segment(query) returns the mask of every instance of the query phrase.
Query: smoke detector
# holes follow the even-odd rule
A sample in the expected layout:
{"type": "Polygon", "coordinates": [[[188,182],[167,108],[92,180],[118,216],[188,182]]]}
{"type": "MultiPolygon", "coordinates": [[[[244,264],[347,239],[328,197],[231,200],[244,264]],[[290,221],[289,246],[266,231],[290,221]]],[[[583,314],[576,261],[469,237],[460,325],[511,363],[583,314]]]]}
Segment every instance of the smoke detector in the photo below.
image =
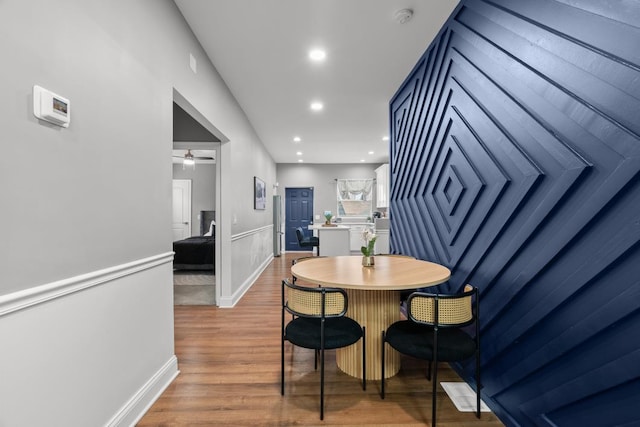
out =
{"type": "Polygon", "coordinates": [[[407,9],[402,9],[395,12],[394,15],[394,19],[397,23],[402,24],[404,24],[412,19],[413,14],[413,10],[411,9],[405,8],[407,9]]]}

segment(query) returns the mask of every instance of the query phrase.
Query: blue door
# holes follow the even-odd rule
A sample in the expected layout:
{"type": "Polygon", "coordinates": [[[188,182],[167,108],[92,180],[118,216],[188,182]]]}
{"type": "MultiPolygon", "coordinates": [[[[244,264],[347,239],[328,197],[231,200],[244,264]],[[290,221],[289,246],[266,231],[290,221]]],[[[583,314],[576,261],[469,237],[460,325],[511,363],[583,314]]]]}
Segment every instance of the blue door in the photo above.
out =
{"type": "Polygon", "coordinates": [[[313,223],[313,187],[307,187],[303,188],[285,188],[285,213],[286,217],[285,224],[285,250],[292,251],[308,250],[308,248],[301,248],[298,243],[295,231],[297,227],[302,227],[306,237],[312,235],[312,231],[308,230],[308,226],[313,223]]]}

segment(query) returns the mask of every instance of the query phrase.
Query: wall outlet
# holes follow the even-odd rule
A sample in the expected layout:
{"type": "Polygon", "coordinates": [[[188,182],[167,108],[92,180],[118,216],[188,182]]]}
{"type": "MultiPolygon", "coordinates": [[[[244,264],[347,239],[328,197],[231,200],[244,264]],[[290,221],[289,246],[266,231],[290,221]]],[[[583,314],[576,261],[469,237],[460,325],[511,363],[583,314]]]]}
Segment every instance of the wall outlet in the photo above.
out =
{"type": "Polygon", "coordinates": [[[315,220],[319,220],[320,219],[320,215],[315,215],[315,220]]]}

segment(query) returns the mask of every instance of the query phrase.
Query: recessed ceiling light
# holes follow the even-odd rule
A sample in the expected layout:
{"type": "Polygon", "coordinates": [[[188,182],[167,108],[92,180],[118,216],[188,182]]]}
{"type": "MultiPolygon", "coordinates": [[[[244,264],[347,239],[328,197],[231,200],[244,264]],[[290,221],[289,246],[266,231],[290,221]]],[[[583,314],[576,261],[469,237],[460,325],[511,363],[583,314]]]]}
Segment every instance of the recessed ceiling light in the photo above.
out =
{"type": "Polygon", "coordinates": [[[383,137],[382,138],[383,141],[388,141],[389,139],[389,137],[387,136],[385,136],[383,137]]]}
{"type": "Polygon", "coordinates": [[[301,138],[299,136],[295,136],[293,139],[294,142],[301,142],[301,138]]]}
{"type": "Polygon", "coordinates": [[[321,61],[325,59],[326,57],[326,53],[324,50],[320,49],[314,49],[309,52],[309,58],[314,61],[321,61]]]}
{"type": "Polygon", "coordinates": [[[368,153],[369,155],[373,155],[374,153],[374,151],[369,151],[368,153]]]}
{"type": "Polygon", "coordinates": [[[365,159],[361,159],[360,162],[365,162],[365,159]]]}
{"type": "Polygon", "coordinates": [[[305,161],[303,159],[299,159],[299,160],[297,161],[301,163],[305,161]]]}
{"type": "Polygon", "coordinates": [[[303,153],[299,151],[295,153],[297,154],[295,155],[301,156],[303,153]]]}
{"type": "Polygon", "coordinates": [[[310,104],[310,108],[314,111],[321,111],[323,108],[323,104],[320,102],[315,101],[310,104]]]}

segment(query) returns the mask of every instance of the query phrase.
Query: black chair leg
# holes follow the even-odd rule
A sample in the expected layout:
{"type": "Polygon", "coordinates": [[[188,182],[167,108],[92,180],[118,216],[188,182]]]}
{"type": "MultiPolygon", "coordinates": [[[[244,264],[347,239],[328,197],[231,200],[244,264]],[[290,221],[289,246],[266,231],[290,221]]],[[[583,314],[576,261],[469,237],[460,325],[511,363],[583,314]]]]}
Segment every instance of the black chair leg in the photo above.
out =
{"type": "Polygon", "coordinates": [[[362,330],[363,330],[362,343],[362,353],[363,357],[362,361],[363,371],[363,390],[367,391],[366,390],[366,380],[367,382],[366,373],[366,329],[363,325],[362,330]]]}
{"type": "Polygon", "coordinates": [[[479,354],[476,354],[476,393],[477,407],[476,414],[477,418],[481,417],[480,407],[481,403],[481,397],[480,393],[481,389],[480,364],[479,354]]]}
{"type": "Polygon", "coordinates": [[[321,387],[320,408],[320,420],[323,420],[324,414],[324,370],[325,354],[324,349],[325,348],[321,349],[321,387]]]}
{"type": "Polygon", "coordinates": [[[282,337],[281,344],[281,395],[284,395],[284,337],[282,337]]]}
{"type": "Polygon", "coordinates": [[[382,331],[381,358],[381,399],[385,399],[385,333],[386,332],[382,331]]]}
{"type": "Polygon", "coordinates": [[[433,362],[429,361],[428,363],[427,370],[427,378],[430,382],[431,380],[431,363],[433,362]]]}
{"type": "Polygon", "coordinates": [[[477,405],[476,416],[479,420],[481,417],[481,411],[480,407],[481,405],[480,388],[479,383],[477,378],[476,389],[476,393],[477,405]]]}
{"type": "Polygon", "coordinates": [[[437,357],[434,362],[434,367],[432,385],[432,425],[435,427],[436,425],[436,401],[437,393],[436,395],[437,389],[437,370],[438,368],[437,357]]]}

